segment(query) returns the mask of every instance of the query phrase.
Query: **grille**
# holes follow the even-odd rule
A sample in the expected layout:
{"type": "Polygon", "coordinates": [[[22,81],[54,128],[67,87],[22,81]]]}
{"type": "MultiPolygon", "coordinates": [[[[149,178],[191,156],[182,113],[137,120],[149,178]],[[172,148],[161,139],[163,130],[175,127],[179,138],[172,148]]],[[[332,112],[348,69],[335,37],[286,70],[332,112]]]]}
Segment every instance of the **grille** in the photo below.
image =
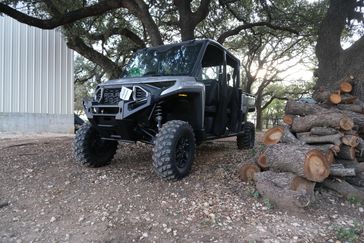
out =
{"type": "Polygon", "coordinates": [[[101,102],[102,104],[109,105],[117,105],[120,100],[120,94],[121,88],[105,88],[103,91],[103,98],[101,102]]]}
{"type": "Polygon", "coordinates": [[[134,98],[135,96],[134,100],[138,100],[143,99],[147,97],[147,95],[146,91],[145,91],[141,88],[137,86],[135,86],[134,89],[134,96],[135,94],[134,98]]]}

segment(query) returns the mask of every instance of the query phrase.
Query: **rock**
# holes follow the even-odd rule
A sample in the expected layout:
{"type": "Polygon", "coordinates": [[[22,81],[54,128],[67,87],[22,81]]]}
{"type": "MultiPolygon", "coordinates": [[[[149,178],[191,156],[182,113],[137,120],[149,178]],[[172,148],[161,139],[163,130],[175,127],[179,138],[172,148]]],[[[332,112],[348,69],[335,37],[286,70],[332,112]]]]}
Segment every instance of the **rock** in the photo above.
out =
{"type": "Polygon", "coordinates": [[[51,223],[56,221],[56,218],[55,217],[51,217],[50,221],[51,223]]]}
{"type": "Polygon", "coordinates": [[[358,211],[359,209],[359,212],[363,213],[364,211],[364,209],[361,207],[359,207],[358,211]]]}

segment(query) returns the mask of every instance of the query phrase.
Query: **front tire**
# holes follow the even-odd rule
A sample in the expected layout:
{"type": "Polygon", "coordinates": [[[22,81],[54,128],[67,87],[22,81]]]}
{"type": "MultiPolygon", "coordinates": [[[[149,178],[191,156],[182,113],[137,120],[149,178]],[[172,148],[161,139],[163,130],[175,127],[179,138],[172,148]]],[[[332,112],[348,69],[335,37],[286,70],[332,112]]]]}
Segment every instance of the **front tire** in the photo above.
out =
{"type": "Polygon", "coordinates": [[[99,167],[104,166],[110,163],[114,156],[116,152],[118,143],[116,141],[102,140],[97,130],[89,123],[84,123],[76,133],[74,143],[74,152],[76,160],[81,164],[87,167],[99,167]]]}
{"type": "Polygon", "coordinates": [[[255,142],[255,126],[254,124],[250,122],[245,122],[247,123],[243,124],[242,131],[242,133],[237,136],[237,145],[238,149],[242,150],[243,149],[250,149],[254,148],[255,142]]]}
{"type": "Polygon", "coordinates": [[[191,169],[195,154],[195,146],[196,148],[194,132],[188,122],[177,120],[173,120],[164,124],[156,136],[153,151],[153,165],[158,176],[166,180],[178,180],[188,175],[191,169]]]}

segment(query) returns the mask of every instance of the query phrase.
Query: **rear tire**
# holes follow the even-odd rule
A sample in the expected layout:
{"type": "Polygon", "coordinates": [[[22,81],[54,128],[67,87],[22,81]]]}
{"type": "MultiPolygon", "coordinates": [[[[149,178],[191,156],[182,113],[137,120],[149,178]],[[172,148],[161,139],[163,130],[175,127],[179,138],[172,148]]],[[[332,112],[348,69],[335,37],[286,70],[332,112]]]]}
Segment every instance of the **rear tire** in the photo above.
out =
{"type": "Polygon", "coordinates": [[[156,136],[153,151],[153,165],[155,170],[159,177],[166,180],[178,180],[188,175],[191,169],[195,154],[195,146],[196,148],[194,132],[188,122],[177,120],[173,120],[164,124],[156,136]]]}
{"type": "Polygon", "coordinates": [[[110,163],[114,156],[116,152],[118,143],[116,141],[102,140],[99,135],[98,131],[89,123],[84,123],[79,129],[76,133],[74,143],[74,151],[75,157],[78,162],[84,166],[89,167],[99,167],[104,166],[110,163]]]}
{"type": "Polygon", "coordinates": [[[237,136],[237,145],[238,149],[251,149],[254,147],[255,143],[255,126],[254,124],[250,122],[246,122],[242,127],[242,133],[237,136]]]}

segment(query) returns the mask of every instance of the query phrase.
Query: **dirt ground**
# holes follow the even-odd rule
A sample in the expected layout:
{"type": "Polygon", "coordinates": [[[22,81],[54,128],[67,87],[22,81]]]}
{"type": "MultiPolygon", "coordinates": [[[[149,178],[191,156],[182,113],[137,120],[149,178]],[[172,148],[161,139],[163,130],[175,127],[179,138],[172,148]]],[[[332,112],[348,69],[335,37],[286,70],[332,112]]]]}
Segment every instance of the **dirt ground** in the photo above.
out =
{"type": "MultiPolygon", "coordinates": [[[[33,138],[8,138],[0,140],[0,242],[335,242],[341,230],[353,226],[362,228],[364,216],[363,205],[353,204],[331,192],[318,188],[316,202],[304,212],[290,213],[277,209],[264,199],[254,197],[254,186],[238,181],[237,172],[242,163],[259,149],[259,143],[256,149],[248,151],[239,151],[232,140],[204,144],[199,147],[191,175],[183,180],[171,183],[160,180],[153,171],[151,160],[151,146],[140,144],[120,145],[116,157],[109,166],[95,169],[81,167],[74,160],[72,153],[73,136],[63,137],[38,136],[33,138]]],[[[364,233],[356,234],[357,242],[364,242],[364,233]]]]}

